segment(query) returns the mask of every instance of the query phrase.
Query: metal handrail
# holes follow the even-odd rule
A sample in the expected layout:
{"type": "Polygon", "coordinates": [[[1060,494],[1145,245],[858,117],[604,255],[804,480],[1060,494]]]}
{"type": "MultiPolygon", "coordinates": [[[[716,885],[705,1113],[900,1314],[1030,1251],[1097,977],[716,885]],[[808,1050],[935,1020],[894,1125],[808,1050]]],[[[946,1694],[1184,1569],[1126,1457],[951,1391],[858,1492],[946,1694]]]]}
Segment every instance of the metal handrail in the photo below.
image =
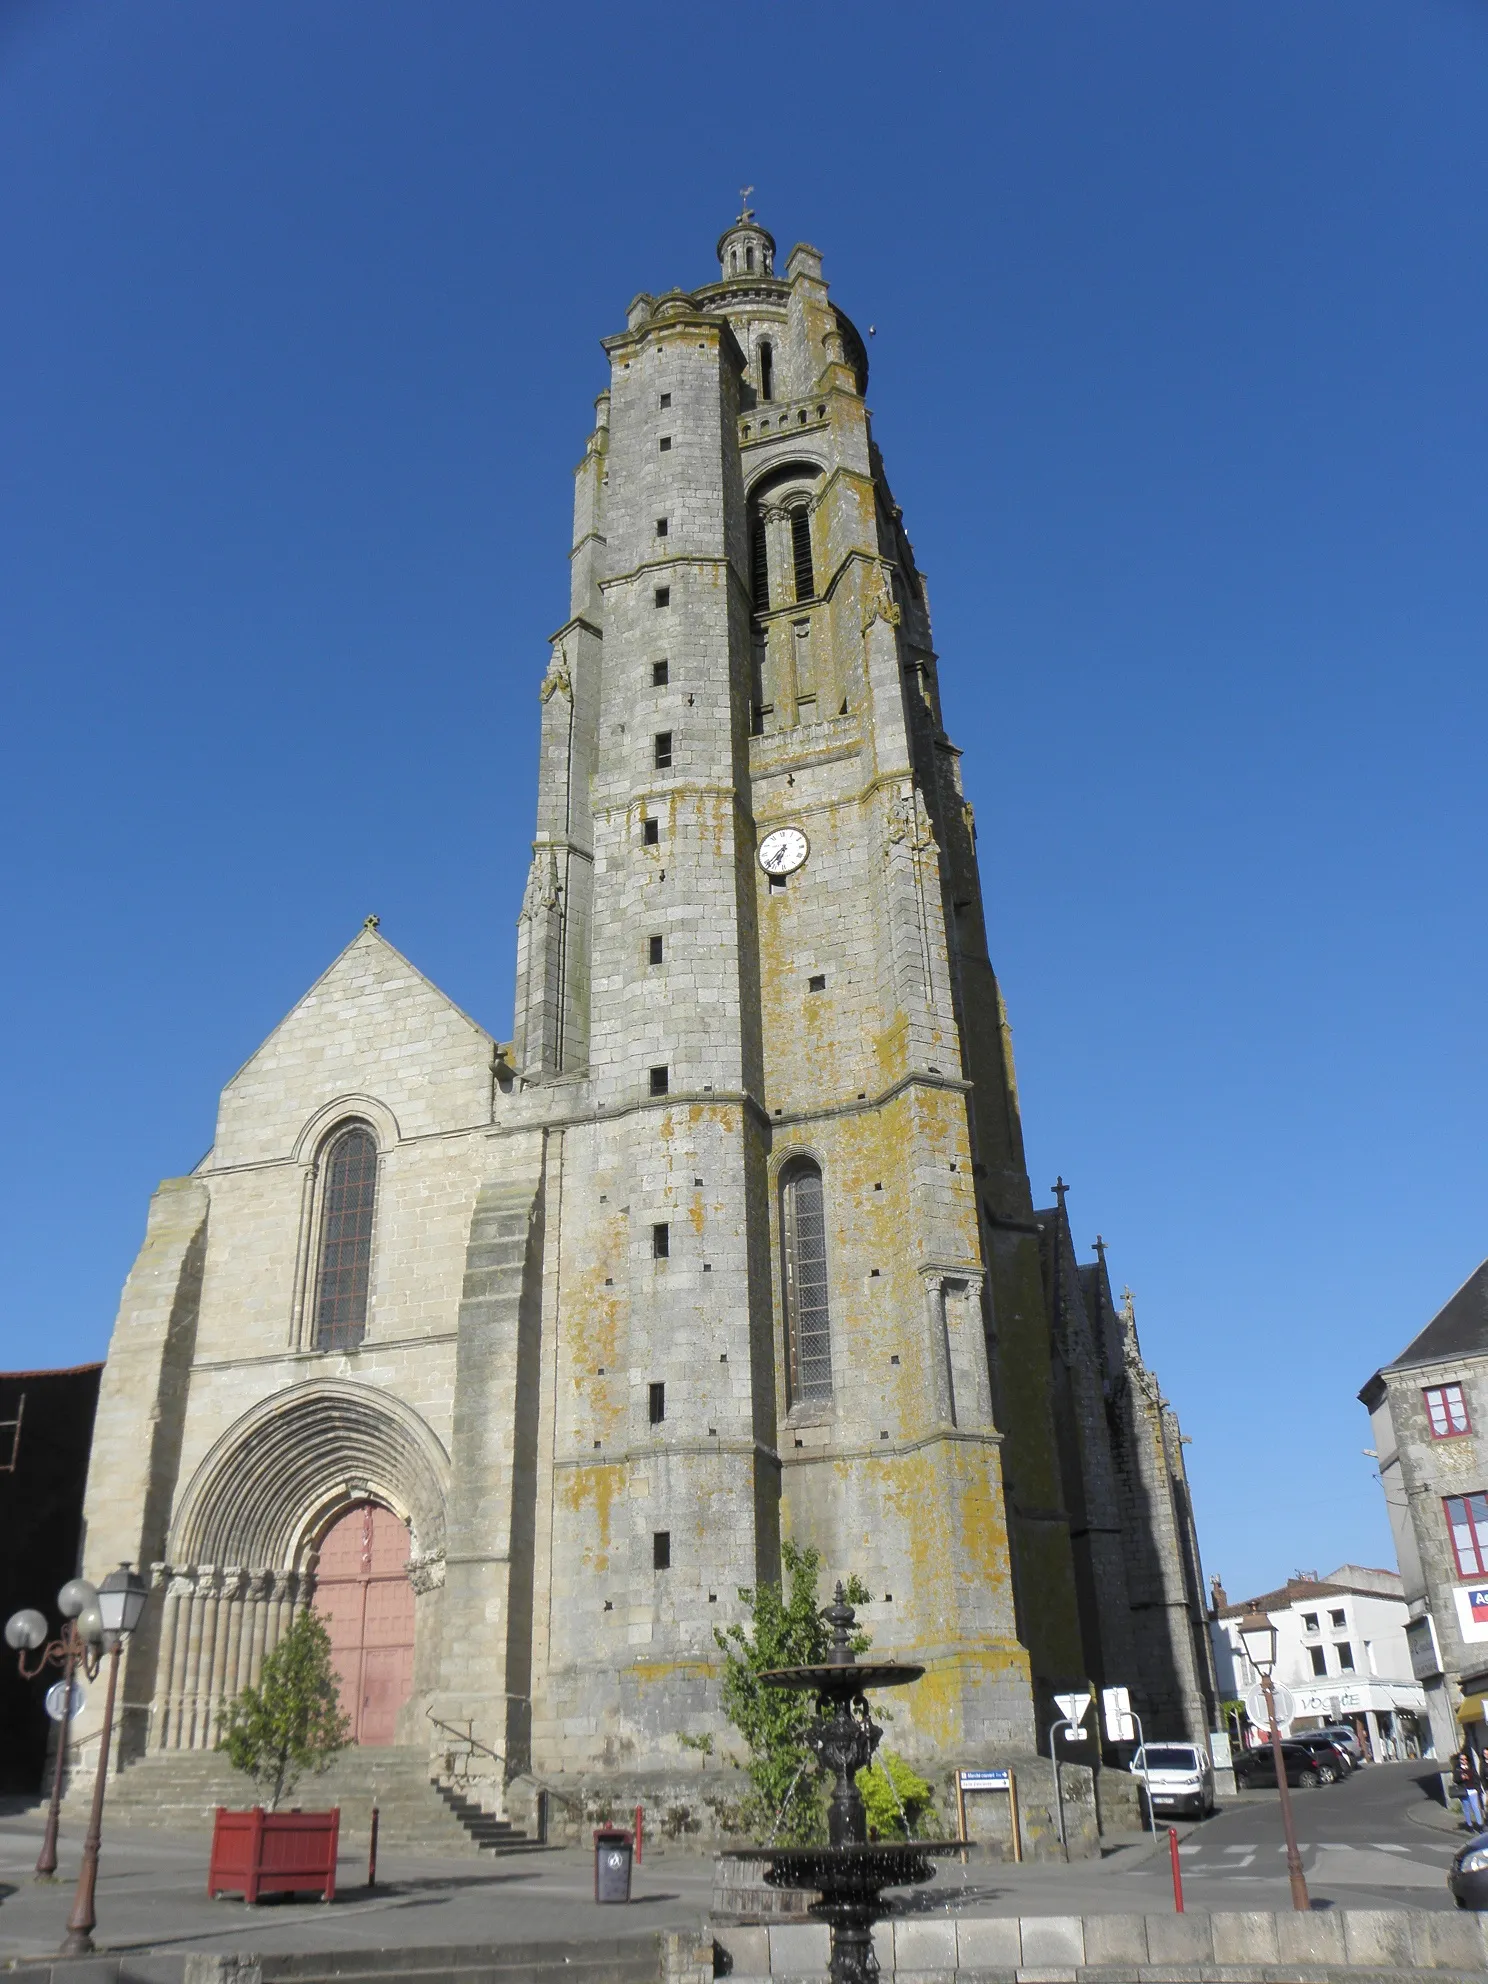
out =
{"type": "Polygon", "coordinates": [[[453,1736],[474,1750],[479,1750],[501,1764],[505,1769],[506,1759],[503,1755],[473,1736],[473,1721],[467,1730],[450,1724],[435,1716],[431,1710],[426,1709],[426,1717],[439,1729],[453,1736]]]}
{"type": "MultiPolygon", "coordinates": [[[[503,1770],[507,1770],[507,1760],[503,1755],[473,1736],[473,1722],[467,1731],[441,1720],[426,1708],[426,1717],[437,1728],[453,1736],[473,1749],[481,1751],[502,1765],[503,1770]]],[[[582,1809],[582,1800],[547,1783],[530,1770],[518,1768],[510,1772],[511,1780],[525,1778],[540,1790],[570,1808],[582,1809]]]]}

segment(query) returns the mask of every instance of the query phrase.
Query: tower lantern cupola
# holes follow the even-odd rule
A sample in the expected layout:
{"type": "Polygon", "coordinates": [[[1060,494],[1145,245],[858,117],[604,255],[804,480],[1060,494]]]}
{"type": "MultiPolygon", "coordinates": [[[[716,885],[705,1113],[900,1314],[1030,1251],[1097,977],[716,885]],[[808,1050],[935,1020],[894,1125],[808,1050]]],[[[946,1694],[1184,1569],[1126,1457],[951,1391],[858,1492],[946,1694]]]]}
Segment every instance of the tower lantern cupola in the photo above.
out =
{"type": "Polygon", "coordinates": [[[745,203],[735,223],[720,237],[717,248],[722,278],[727,281],[746,281],[753,276],[772,276],[774,267],[775,242],[772,235],[756,221],[753,212],[747,205],[747,197],[752,188],[745,188],[742,193],[745,203]]]}

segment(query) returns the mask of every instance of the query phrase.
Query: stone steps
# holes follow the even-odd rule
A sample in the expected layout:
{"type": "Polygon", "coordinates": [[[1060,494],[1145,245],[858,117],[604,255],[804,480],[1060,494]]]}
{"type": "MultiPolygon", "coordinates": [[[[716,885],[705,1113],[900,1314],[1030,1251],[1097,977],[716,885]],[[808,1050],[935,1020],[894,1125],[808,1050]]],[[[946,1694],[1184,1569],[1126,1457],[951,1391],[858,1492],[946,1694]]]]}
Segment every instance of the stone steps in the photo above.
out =
{"type": "MultiPolygon", "coordinates": [[[[345,1751],[323,1774],[302,1776],[282,1804],[309,1810],[341,1808],[341,1840],[358,1844],[368,1839],[372,1806],[379,1810],[379,1844],[466,1855],[533,1850],[538,1844],[453,1790],[431,1781],[426,1751],[391,1747],[345,1751]]],[[[108,1786],[108,1810],[131,1823],[154,1830],[193,1831],[211,1822],[218,1806],[242,1808],[258,1801],[257,1789],[219,1753],[169,1752],[153,1754],[126,1767],[108,1786]]],[[[70,1815],[85,1816],[92,1785],[75,1778],[69,1788],[66,1807],[70,1815]]]]}

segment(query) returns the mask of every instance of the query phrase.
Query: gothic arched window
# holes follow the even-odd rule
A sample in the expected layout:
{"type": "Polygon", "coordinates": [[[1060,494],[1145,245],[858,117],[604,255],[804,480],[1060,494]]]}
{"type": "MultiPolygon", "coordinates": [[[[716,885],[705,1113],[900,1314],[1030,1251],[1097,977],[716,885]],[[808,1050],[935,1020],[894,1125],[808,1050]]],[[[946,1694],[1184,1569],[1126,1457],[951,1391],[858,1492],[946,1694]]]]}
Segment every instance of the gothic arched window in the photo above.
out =
{"type": "Polygon", "coordinates": [[[360,1342],[365,1334],[376,1185],[377,1144],[366,1125],[358,1123],[343,1128],[329,1143],[322,1157],[322,1196],[319,1249],[315,1287],[315,1345],[321,1351],[351,1348],[360,1342]]]}
{"type": "Polygon", "coordinates": [[[833,1394],[823,1187],[821,1169],[811,1160],[797,1159],[782,1173],[781,1196],[785,1305],[790,1404],[829,1400],[833,1394]]]}

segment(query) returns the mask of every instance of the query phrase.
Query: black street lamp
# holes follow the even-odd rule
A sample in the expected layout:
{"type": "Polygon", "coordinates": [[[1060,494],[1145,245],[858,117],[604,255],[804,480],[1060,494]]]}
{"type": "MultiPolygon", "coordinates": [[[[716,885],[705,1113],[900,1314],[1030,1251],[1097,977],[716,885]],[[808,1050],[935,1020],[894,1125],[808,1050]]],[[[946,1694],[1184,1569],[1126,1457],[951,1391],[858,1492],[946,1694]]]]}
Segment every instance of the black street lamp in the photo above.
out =
{"type": "Polygon", "coordinates": [[[1245,1653],[1260,1677],[1268,1713],[1275,1771],[1278,1784],[1286,1850],[1286,1858],[1294,1910],[1310,1911],[1310,1899],[1298,1849],[1281,1737],[1278,1729],[1272,1676],[1277,1656],[1277,1632],[1269,1617],[1257,1608],[1253,1608],[1240,1620],[1239,1633],[1245,1653]]]}
{"type": "Polygon", "coordinates": [[[21,1678],[31,1680],[51,1666],[63,1667],[62,1693],[63,1713],[58,1719],[59,1731],[47,1820],[35,1874],[36,1880],[52,1880],[56,1874],[58,1828],[75,1668],[79,1663],[90,1680],[96,1675],[101,1653],[80,1628],[82,1620],[98,1602],[95,1586],[80,1578],[68,1581],[58,1594],[57,1608],[66,1623],[59,1639],[49,1640],[45,1616],[30,1608],[12,1614],[4,1629],[6,1643],[17,1652],[21,1678]],[[26,1654],[40,1649],[38,1659],[28,1668],[26,1654]]]}
{"type": "MultiPolygon", "coordinates": [[[[109,1656],[109,1671],[97,1769],[90,1816],[74,1901],[60,1953],[68,1956],[92,1954],[94,1946],[91,1933],[96,1923],[95,1894],[102,1818],[120,1655],[123,1642],[139,1624],[148,1596],[148,1587],[126,1562],[100,1583],[95,1601],[102,1643],[109,1656]]],[[[87,1607],[79,1625],[87,1637],[90,1624],[87,1607]]]]}

